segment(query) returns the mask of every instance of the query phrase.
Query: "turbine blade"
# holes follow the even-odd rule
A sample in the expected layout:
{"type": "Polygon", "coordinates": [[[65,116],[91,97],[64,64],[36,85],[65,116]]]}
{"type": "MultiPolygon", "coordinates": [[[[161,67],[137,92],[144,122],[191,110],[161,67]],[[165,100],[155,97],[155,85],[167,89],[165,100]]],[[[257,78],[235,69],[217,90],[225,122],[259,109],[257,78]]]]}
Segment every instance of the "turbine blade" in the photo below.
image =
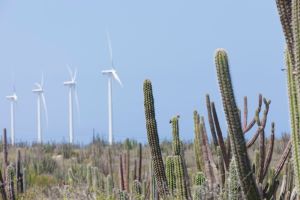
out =
{"type": "Polygon", "coordinates": [[[109,31],[106,31],[107,35],[107,39],[109,51],[111,64],[111,67],[114,68],[113,57],[112,47],[110,35],[109,31]]]}
{"type": "Polygon", "coordinates": [[[33,84],[38,88],[41,89],[43,87],[38,83],[33,84]]]}
{"type": "Polygon", "coordinates": [[[74,94],[76,106],[77,111],[78,115],[78,120],[80,125],[80,110],[79,101],[78,94],[76,86],[74,88],[74,94]]]}
{"type": "Polygon", "coordinates": [[[77,78],[77,73],[78,75],[77,71],[78,72],[76,67],[72,81],[73,80],[75,82],[77,78]]]}
{"type": "Polygon", "coordinates": [[[67,67],[69,74],[71,78],[72,80],[73,78],[73,73],[69,65],[67,65],[67,67]]]}
{"type": "Polygon", "coordinates": [[[42,76],[40,85],[41,89],[44,85],[44,74],[42,72],[42,76]]]}
{"type": "Polygon", "coordinates": [[[48,111],[45,97],[43,93],[41,93],[41,97],[43,106],[45,113],[46,124],[48,128],[48,111]]]}
{"type": "Polygon", "coordinates": [[[112,74],[114,79],[119,83],[122,88],[123,86],[123,85],[116,71],[113,71],[112,74]]]}

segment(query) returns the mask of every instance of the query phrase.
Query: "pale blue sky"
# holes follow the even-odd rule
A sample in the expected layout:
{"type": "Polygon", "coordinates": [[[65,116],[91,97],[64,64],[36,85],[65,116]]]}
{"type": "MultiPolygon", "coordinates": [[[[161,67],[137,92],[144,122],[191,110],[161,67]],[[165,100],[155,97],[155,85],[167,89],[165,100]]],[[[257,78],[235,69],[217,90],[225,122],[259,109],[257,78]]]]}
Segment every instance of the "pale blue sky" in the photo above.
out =
{"type": "Polygon", "coordinates": [[[12,78],[10,74],[15,73],[16,85],[19,100],[16,111],[16,140],[36,141],[36,97],[31,91],[34,82],[39,81],[43,71],[45,75],[45,87],[49,113],[49,126],[45,131],[44,140],[67,140],[67,89],[61,83],[68,79],[67,64],[78,68],[78,90],[81,108],[81,124],[76,123],[75,142],[86,142],[90,140],[93,128],[107,139],[107,79],[99,73],[109,65],[109,56],[106,39],[106,28],[110,31],[116,68],[124,85],[123,89],[114,83],[114,117],[115,139],[120,140],[129,137],[142,141],[146,141],[142,85],[144,79],[150,78],[153,82],[158,128],[161,139],[171,137],[169,120],[173,115],[181,114],[180,123],[181,136],[185,141],[193,138],[193,110],[196,109],[206,116],[205,93],[211,93],[211,99],[215,101],[224,129],[225,122],[215,74],[214,57],[215,49],[221,47],[227,49],[230,57],[231,69],[237,101],[242,104],[243,95],[248,95],[252,115],[257,103],[257,94],[261,92],[272,101],[269,119],[276,122],[277,134],[289,130],[289,123],[285,73],[280,70],[284,65],[283,59],[284,41],[275,2],[270,0],[239,1],[235,0],[219,1],[184,1],[174,0],[158,1],[118,0],[107,1],[53,0],[49,1],[28,0],[24,1],[0,1],[0,97],[0,127],[9,127],[9,102],[3,97],[11,93],[12,78]]]}

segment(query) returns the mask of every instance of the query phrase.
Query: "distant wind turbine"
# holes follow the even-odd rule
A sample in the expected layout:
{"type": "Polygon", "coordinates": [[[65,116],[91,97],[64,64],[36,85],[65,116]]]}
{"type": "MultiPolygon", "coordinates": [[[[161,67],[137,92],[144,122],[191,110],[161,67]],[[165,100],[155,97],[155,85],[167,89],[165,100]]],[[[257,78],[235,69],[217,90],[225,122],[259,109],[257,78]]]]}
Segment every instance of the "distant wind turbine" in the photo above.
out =
{"type": "Polygon", "coordinates": [[[77,70],[76,68],[74,74],[70,68],[69,66],[68,69],[70,76],[71,80],[67,81],[66,80],[63,84],[68,87],[69,87],[69,143],[72,144],[73,144],[74,140],[74,133],[73,116],[73,99],[75,98],[76,105],[78,114],[79,116],[79,104],[77,91],[76,87],[77,83],[76,81],[77,75],[77,70]]]}
{"type": "Polygon", "coordinates": [[[48,114],[46,102],[44,94],[44,78],[43,75],[40,83],[35,83],[35,89],[32,90],[33,93],[37,94],[37,134],[38,138],[37,141],[38,143],[42,143],[42,118],[41,120],[42,115],[41,114],[42,110],[42,106],[43,104],[43,109],[45,113],[46,124],[48,125],[48,114]]]}
{"type": "Polygon", "coordinates": [[[14,84],[13,87],[13,94],[8,96],[6,96],[6,100],[7,98],[10,102],[10,109],[11,125],[11,143],[13,147],[15,144],[15,105],[18,99],[18,98],[16,94],[16,90],[14,84]]]}
{"type": "Polygon", "coordinates": [[[102,73],[103,75],[107,75],[108,77],[108,122],[109,140],[109,144],[112,145],[113,143],[113,120],[112,101],[112,79],[116,80],[120,85],[121,87],[123,86],[121,81],[118,75],[116,70],[114,69],[113,56],[112,51],[112,47],[109,33],[107,31],[107,37],[108,45],[110,56],[111,65],[111,69],[107,70],[103,70],[102,73]]]}

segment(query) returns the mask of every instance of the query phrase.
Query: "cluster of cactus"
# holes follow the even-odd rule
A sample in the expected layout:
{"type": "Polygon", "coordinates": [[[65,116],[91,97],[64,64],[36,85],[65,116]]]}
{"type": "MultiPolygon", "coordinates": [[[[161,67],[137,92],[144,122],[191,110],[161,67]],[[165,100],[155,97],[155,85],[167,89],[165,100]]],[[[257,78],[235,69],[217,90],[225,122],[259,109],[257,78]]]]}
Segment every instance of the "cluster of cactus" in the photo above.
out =
{"type": "Polygon", "coordinates": [[[248,123],[248,108],[247,97],[244,97],[244,108],[243,117],[236,103],[231,78],[227,53],[224,49],[218,49],[215,56],[216,70],[228,128],[228,135],[227,140],[224,140],[214,102],[210,101],[209,95],[206,95],[206,103],[208,118],[212,141],[211,146],[208,137],[204,117],[199,115],[197,111],[194,111],[194,130],[195,134],[194,145],[195,158],[198,174],[204,178],[199,178],[198,182],[193,187],[194,194],[191,195],[189,184],[189,178],[185,164],[184,150],[179,137],[179,116],[173,117],[170,122],[172,125],[172,143],[173,155],[166,156],[166,166],[164,166],[160,148],[156,122],[155,117],[154,102],[151,83],[148,79],[144,83],[144,100],[147,132],[153,166],[155,181],[162,199],[169,197],[180,199],[194,199],[206,190],[214,191],[219,190],[219,195],[224,199],[270,199],[275,198],[278,190],[279,176],[286,162],[290,155],[291,147],[291,142],[288,142],[282,155],[274,170],[273,174],[269,175],[274,146],[275,136],[275,123],[271,123],[271,135],[267,146],[266,133],[265,135],[269,110],[271,101],[266,99],[259,95],[258,102],[258,107],[252,120],[248,123]],[[258,145],[256,161],[252,162],[248,155],[248,151],[256,142],[258,140],[258,145]],[[257,124],[257,129],[250,139],[246,142],[245,135],[256,126],[257,124]],[[260,116],[263,104],[265,109],[262,114],[262,119],[260,116]],[[215,153],[217,156],[217,162],[214,157],[215,153]]]}
{"type": "Polygon", "coordinates": [[[7,134],[6,129],[4,129],[3,134],[3,138],[2,142],[3,146],[3,171],[0,170],[0,188],[1,196],[3,200],[14,200],[26,190],[26,170],[22,169],[21,156],[21,152],[18,148],[17,150],[16,161],[14,164],[13,162],[9,163],[8,160],[8,151],[7,134]]]}

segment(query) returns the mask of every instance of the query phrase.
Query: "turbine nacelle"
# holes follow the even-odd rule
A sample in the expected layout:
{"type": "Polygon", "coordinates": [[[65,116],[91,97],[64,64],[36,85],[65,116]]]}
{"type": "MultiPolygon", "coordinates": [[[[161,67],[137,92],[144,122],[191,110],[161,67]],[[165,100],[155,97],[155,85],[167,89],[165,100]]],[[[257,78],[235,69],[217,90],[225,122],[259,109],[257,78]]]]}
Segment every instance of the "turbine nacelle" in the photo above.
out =
{"type": "Polygon", "coordinates": [[[119,83],[122,88],[123,86],[123,85],[118,75],[116,70],[115,69],[112,69],[108,70],[103,70],[102,73],[103,75],[107,75],[111,77],[113,77],[113,79],[114,79],[119,83]]]}
{"type": "Polygon", "coordinates": [[[76,84],[76,82],[72,80],[73,81],[66,81],[62,83],[66,86],[75,86],[76,84]]]}
{"type": "Polygon", "coordinates": [[[6,99],[8,99],[8,100],[16,102],[18,99],[18,98],[16,94],[13,95],[7,96],[6,95],[6,99]]]}

